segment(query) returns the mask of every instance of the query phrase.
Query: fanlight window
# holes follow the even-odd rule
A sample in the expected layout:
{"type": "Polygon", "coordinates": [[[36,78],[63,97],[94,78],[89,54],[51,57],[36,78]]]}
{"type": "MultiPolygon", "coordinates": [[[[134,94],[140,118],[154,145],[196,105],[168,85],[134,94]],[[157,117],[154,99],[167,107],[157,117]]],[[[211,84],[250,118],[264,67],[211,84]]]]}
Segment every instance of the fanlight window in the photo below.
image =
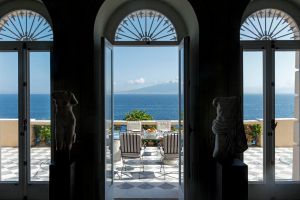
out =
{"type": "Polygon", "coordinates": [[[133,12],[124,18],[117,28],[115,35],[115,41],[147,41],[145,42],[154,41],[177,41],[177,34],[174,26],[170,20],[165,16],[157,11],[151,10],[140,10],[133,12]]]}
{"type": "Polygon", "coordinates": [[[0,41],[53,41],[53,34],[51,26],[45,18],[39,14],[33,11],[27,10],[19,10],[13,11],[7,14],[0,19],[0,41]]]}
{"type": "Polygon", "coordinates": [[[282,11],[275,9],[264,9],[256,12],[250,15],[244,22],[241,27],[240,34],[240,39],[243,40],[300,40],[299,33],[299,29],[295,21],[289,15],[282,11]]]}

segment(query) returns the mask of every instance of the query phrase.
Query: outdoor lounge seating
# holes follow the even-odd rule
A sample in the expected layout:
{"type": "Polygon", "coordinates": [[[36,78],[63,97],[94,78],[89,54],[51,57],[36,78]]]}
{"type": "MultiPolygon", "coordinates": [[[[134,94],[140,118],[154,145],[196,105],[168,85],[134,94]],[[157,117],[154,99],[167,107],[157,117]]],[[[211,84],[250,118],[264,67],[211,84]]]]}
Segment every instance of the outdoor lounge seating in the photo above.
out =
{"type": "Polygon", "coordinates": [[[177,134],[168,134],[163,137],[163,143],[160,148],[161,160],[161,165],[160,172],[162,168],[163,170],[164,180],[166,175],[165,168],[165,160],[172,160],[177,159],[178,161],[179,155],[179,135],[177,134]]]}
{"type": "Polygon", "coordinates": [[[171,131],[171,121],[157,121],[157,130],[162,133],[170,133],[171,131]]]}
{"type": "Polygon", "coordinates": [[[127,121],[127,131],[128,133],[132,132],[137,133],[142,133],[142,125],[141,121],[127,121]]]}
{"type": "Polygon", "coordinates": [[[126,172],[126,163],[125,159],[139,159],[141,167],[140,165],[139,179],[140,177],[141,170],[142,168],[144,173],[143,155],[144,153],[144,146],[142,143],[142,139],[140,134],[132,133],[125,133],[120,135],[120,146],[122,162],[123,165],[121,169],[121,179],[124,168],[126,172]]]}

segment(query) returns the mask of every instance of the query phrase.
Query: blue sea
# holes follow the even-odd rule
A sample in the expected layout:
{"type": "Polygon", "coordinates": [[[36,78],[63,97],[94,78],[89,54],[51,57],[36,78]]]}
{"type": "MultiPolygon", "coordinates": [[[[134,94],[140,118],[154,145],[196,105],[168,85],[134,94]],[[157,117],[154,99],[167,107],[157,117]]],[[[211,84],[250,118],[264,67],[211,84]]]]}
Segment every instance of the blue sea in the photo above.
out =
{"type": "MultiPolygon", "coordinates": [[[[152,115],[155,120],[174,120],[178,119],[178,95],[152,95],[116,94],[114,96],[114,120],[122,120],[126,113],[134,109],[138,109],[143,110],[152,115]]],[[[31,118],[38,119],[50,119],[50,97],[46,94],[34,94],[30,96],[31,106],[30,110],[31,118]]],[[[263,100],[262,95],[256,94],[248,94],[244,96],[244,120],[257,119],[261,119],[263,116],[263,100]]],[[[275,102],[276,116],[278,118],[285,118],[294,117],[294,94],[281,94],[276,96],[275,102]]],[[[18,102],[16,94],[0,94],[0,118],[17,118],[18,114],[18,102]]]]}
{"type": "MultiPolygon", "coordinates": [[[[50,96],[47,94],[34,94],[30,95],[30,113],[31,119],[47,120],[50,119],[50,96]]],[[[4,118],[9,119],[14,118],[18,118],[18,95],[14,94],[0,94],[0,118],[4,118]]]]}
{"type": "Polygon", "coordinates": [[[134,109],[138,109],[143,110],[152,115],[153,119],[160,120],[167,120],[178,119],[178,104],[179,102],[178,95],[157,95],[153,94],[149,95],[129,94],[115,94],[114,97],[114,119],[119,120],[124,119],[126,113],[134,109]]]}

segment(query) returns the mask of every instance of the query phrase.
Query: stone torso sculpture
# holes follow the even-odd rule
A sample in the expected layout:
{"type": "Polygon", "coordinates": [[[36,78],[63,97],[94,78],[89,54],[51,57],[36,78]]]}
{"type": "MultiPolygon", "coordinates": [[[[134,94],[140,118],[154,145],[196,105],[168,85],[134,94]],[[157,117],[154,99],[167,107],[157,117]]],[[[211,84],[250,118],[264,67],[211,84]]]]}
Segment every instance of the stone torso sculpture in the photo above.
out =
{"type": "Polygon", "coordinates": [[[216,109],[217,113],[217,117],[213,120],[212,130],[215,135],[215,146],[213,156],[216,159],[220,162],[225,162],[230,161],[237,157],[237,155],[244,152],[248,148],[247,143],[246,137],[244,129],[242,115],[240,107],[240,99],[237,97],[218,97],[213,100],[213,104],[216,109]]]}
{"type": "Polygon", "coordinates": [[[56,151],[66,152],[70,152],[72,148],[72,146],[76,139],[75,126],[76,128],[76,119],[73,112],[73,106],[78,104],[78,103],[73,93],[68,91],[57,91],[52,94],[52,98],[55,106],[55,135],[56,147],[56,151]]]}

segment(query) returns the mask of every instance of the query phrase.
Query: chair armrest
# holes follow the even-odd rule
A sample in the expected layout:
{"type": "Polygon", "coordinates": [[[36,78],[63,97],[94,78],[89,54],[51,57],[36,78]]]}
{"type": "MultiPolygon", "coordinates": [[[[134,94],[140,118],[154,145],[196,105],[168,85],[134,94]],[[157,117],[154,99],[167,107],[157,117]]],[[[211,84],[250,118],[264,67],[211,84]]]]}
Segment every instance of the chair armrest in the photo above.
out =
{"type": "Polygon", "coordinates": [[[158,147],[159,149],[162,148],[162,143],[161,145],[160,141],[158,141],[158,147]]]}
{"type": "Polygon", "coordinates": [[[145,150],[146,148],[146,142],[144,142],[142,146],[145,150]]]}

